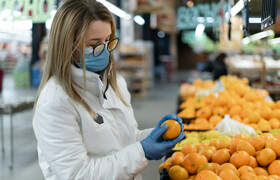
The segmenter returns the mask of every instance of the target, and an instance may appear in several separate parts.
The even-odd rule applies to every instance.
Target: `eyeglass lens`
[[[103,51],[105,47],[105,46],[104,42],[103,44],[101,44],[95,47],[94,50],[93,55],[96,57],[100,55]],[[117,37],[116,39],[112,39],[112,40],[108,42],[108,47],[107,47],[109,52],[113,51],[117,46],[118,42],[118,41]]]

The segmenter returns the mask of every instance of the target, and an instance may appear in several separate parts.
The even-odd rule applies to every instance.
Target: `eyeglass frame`
[[[106,46],[109,52],[113,52],[111,51],[115,50],[119,43],[119,39],[120,38],[116,37],[110,40],[104,42],[104,43],[97,44],[99,45],[92,46],[90,47],[94,50],[93,51],[92,53],[94,57],[96,57],[100,56],[103,52]],[[94,54],[95,48],[103,44],[104,46],[104,47],[100,53],[96,56]],[[109,51],[109,47],[108,44],[114,40],[117,40],[117,44],[116,44],[114,49],[110,50]]]

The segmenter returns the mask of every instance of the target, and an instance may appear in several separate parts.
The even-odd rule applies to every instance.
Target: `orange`
[[[209,145],[210,146],[215,146],[213,147],[217,148],[220,141],[218,140],[214,140],[210,142]]]
[[[248,166],[249,166],[253,168],[258,166],[256,158],[252,156],[250,156],[250,160]]]
[[[177,151],[178,152],[175,152],[172,154],[170,163],[173,165],[178,165],[182,166],[183,163],[183,159],[185,155],[181,152]]]
[[[232,155],[235,151],[236,153],[236,148],[237,144],[242,140],[238,139],[234,139],[236,138],[232,139],[232,140],[229,146],[229,150]]]
[[[277,100],[275,104],[277,109],[280,109],[280,100],[278,100],[278,102]]]
[[[219,141],[218,146],[217,144],[217,149],[226,149],[224,148],[228,149],[230,145],[230,142],[228,141]]]
[[[205,149],[200,150],[199,154],[205,156],[209,162],[210,160],[211,162],[212,157],[214,153],[214,151],[210,149],[204,148]]]
[[[264,168],[260,167],[257,167],[253,168],[257,176],[261,175],[268,176],[268,173]]]
[[[230,158],[230,163],[234,165],[237,168],[242,167],[240,166],[248,165],[250,161],[250,155],[245,151],[236,151]]]
[[[248,118],[244,118],[241,122],[244,124],[248,125],[249,123],[249,119]]]
[[[273,110],[276,108],[276,105],[274,101],[264,101],[264,104],[269,107]]]
[[[236,145],[236,151],[246,151],[250,156],[254,156],[256,152],[255,148],[249,143],[243,140],[239,140],[241,141]]]
[[[219,164],[223,164],[229,161],[230,157],[230,154],[228,149],[220,149],[216,151],[212,156],[212,162],[215,162]]]
[[[272,162],[268,167],[268,171],[270,175],[275,175],[280,176],[280,160],[276,160]]]
[[[204,118],[208,119],[211,115],[212,113],[210,108],[208,107],[204,107],[200,109],[196,112],[196,117],[200,118]]]
[[[280,157],[280,139],[278,139],[271,144],[271,149],[275,151],[277,156]]]
[[[213,115],[217,115],[221,117],[224,117],[225,113],[225,109],[223,107],[219,106],[215,107],[213,109]]]
[[[223,180],[223,179],[215,174],[216,175],[210,175],[204,178],[204,180]]]
[[[244,102],[246,103],[242,104],[241,108],[244,109],[242,108],[247,108],[252,110],[255,109],[256,109],[255,104],[251,102]]]
[[[260,114],[262,118],[266,119],[267,120],[271,118],[272,116],[272,110],[268,107],[263,107]]]
[[[202,164],[201,164],[197,170],[197,174],[198,173],[203,170],[210,170],[214,172],[216,172],[216,171],[219,167],[220,165],[217,163],[204,163]]]
[[[229,111],[229,113],[231,117],[235,115],[239,115],[241,111],[241,107],[237,105],[236,105],[232,107],[231,107]]]
[[[256,99],[255,94],[256,93],[248,92],[243,96],[245,97],[242,97],[248,101],[252,101],[251,102],[255,101],[255,97]]]
[[[216,106],[224,106],[225,105],[227,100],[224,98],[226,97],[220,96],[214,99],[213,100],[213,105]]]
[[[194,175],[190,176],[189,176],[188,180],[195,180],[196,176]]]
[[[219,176],[221,172],[226,169],[230,169],[233,170],[236,175],[239,176],[239,172],[236,167],[232,164],[228,163],[225,163],[221,165],[220,166],[217,170],[216,172]]]
[[[251,112],[251,109],[247,108],[243,108],[240,113],[240,117],[243,118],[243,119],[248,117],[249,112]]]
[[[216,150],[218,149],[214,146],[209,146],[205,147],[205,149],[209,149],[213,151],[214,152],[218,151]]]
[[[256,174],[253,168],[249,166],[241,166],[238,170],[238,171],[240,175],[240,176],[245,173],[251,173]]]
[[[235,173],[233,170],[229,169],[226,169],[222,171],[219,176],[223,179],[226,180],[226,179],[235,180],[239,180],[239,178]]]
[[[194,180],[204,180],[207,176],[211,175],[215,175],[216,174],[212,171],[208,170],[202,170],[204,171],[200,171],[196,176],[196,179]]]
[[[259,175],[255,177],[255,180],[269,180],[267,176],[261,175]]]
[[[246,173],[244,173],[240,176],[240,180],[255,180],[256,174],[252,173],[244,172]]]
[[[236,135],[235,135],[234,139],[245,140],[248,138],[243,134],[238,134]]]
[[[158,173],[160,174],[160,171],[164,169],[166,169],[168,172],[171,166],[171,165],[172,164],[168,163],[165,162],[161,164],[158,169]]]
[[[170,178],[173,179],[187,179],[189,176],[188,171],[184,168],[178,165],[174,165],[176,166],[172,166],[169,170],[168,173]]]
[[[272,149],[268,148],[264,148],[264,149],[257,152],[256,154],[256,158],[259,165],[263,166],[263,167],[268,165],[273,161],[276,159],[276,154]]]
[[[182,147],[181,151],[185,156],[190,153],[197,153],[197,148],[192,144],[186,144]]]
[[[270,120],[269,118],[269,122],[270,124],[272,129],[275,129],[280,128],[280,120],[276,118],[271,118]]]
[[[267,148],[271,148],[272,143],[278,139],[274,137],[275,138],[271,138],[266,141],[265,147]]]
[[[254,145],[255,150],[258,151],[259,151],[264,148],[265,144],[265,140],[263,138],[257,137],[252,137],[247,140],[253,147]]]
[[[168,125],[168,129],[166,131],[162,136],[163,139],[170,140],[175,138],[179,135],[181,131],[181,127],[179,123],[175,120],[169,119],[171,120],[165,120],[167,121],[163,122],[161,126],[165,125],[166,124]]]
[[[272,111],[272,117],[279,119],[280,119],[280,109],[276,109]]]
[[[239,115],[234,115],[230,118],[235,120],[237,120],[235,121],[241,122],[242,120]]]
[[[170,163],[171,165],[171,157],[170,157],[166,159],[165,162],[166,163]]]
[[[258,131],[256,130],[259,130],[259,128],[257,124],[255,123],[250,123],[249,126],[251,126],[254,130]]]
[[[214,125],[215,126],[221,121],[222,121],[223,118],[221,116],[217,115],[214,115],[209,118],[209,123]]]
[[[203,163],[207,163],[207,159],[203,156],[198,154],[199,153],[190,153],[186,155],[183,161],[183,167],[191,174],[193,174],[197,172],[197,170],[201,164],[202,165]]]
[[[280,133],[275,137],[278,139],[280,139]]]
[[[252,111],[248,114],[248,119],[250,123],[258,123],[260,120],[261,119],[260,114],[256,113],[258,112]]]
[[[262,133],[259,137],[265,140],[265,143],[268,139],[273,138],[275,137],[271,134],[269,133]]]
[[[280,176],[274,175],[269,175],[271,176],[267,176],[273,179],[274,180],[280,180]]]

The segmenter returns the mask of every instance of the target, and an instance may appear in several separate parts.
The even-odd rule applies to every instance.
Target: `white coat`
[[[86,89],[83,89],[84,84],[83,79],[83,70],[72,65],[71,68],[74,88],[86,101],[93,110],[99,115],[103,117],[103,123],[99,124],[92,119],[90,115],[84,107],[71,99],[59,84],[54,76],[47,82],[40,95],[37,103],[33,123],[34,132],[38,142],[37,149],[38,147],[39,164],[46,180],[64,180],[68,179],[95,180],[120,180],[133,179],[138,180],[142,179],[140,172],[147,167],[148,162],[146,158],[142,147],[139,141],[143,139],[150,133],[152,129],[140,131],[137,127],[132,108],[124,105],[110,86],[106,92],[107,99],[103,99],[102,90],[103,84],[98,74],[86,71]],[[126,102],[130,105],[130,96],[124,79],[118,74],[117,79],[118,86],[121,93]]]

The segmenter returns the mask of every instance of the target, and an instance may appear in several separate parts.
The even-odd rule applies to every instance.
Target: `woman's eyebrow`
[[[101,41],[103,39],[101,38],[92,38],[87,41]],[[106,39],[110,38],[112,34],[110,34]]]

